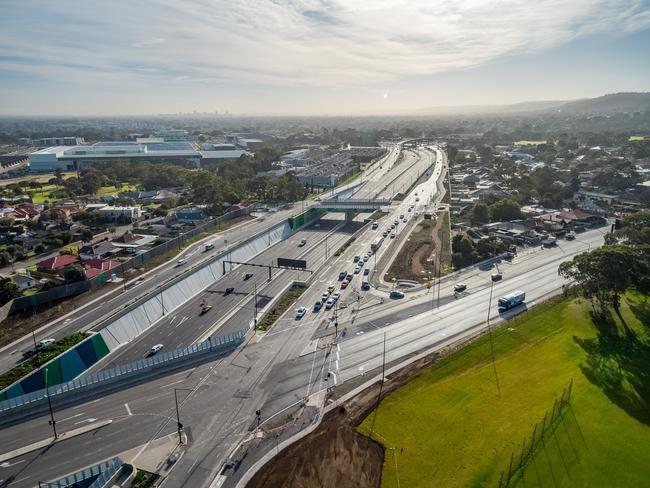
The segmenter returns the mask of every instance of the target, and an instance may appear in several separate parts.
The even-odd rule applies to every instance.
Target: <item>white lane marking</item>
[[[175,315],[171,318],[170,323],[171,326],[177,317],[177,315]]]
[[[77,414],[67,418],[58,420],[58,422],[62,422],[76,418],[81,416],[85,413],[83,412],[78,414]]]
[[[78,425],[84,423],[91,423],[96,421],[98,419],[94,418],[87,418],[89,419],[85,419],[78,422],[75,422],[74,425]]]
[[[187,320],[188,320],[189,317],[185,316],[183,316],[183,317],[180,321],[175,327],[179,327],[182,324]]]
[[[128,404],[129,403],[125,403],[124,405],[126,409],[128,416],[132,416],[132,413],[130,408]]]
[[[164,389],[170,386],[181,383],[185,381],[185,379],[181,379],[181,380],[176,381],[166,385],[160,387],[160,389]]]
[[[94,400],[78,406],[72,408],[74,409],[83,408],[84,406],[92,404],[98,402],[102,400],[102,398],[101,398]]]
[[[3,468],[8,468],[24,462],[25,462],[24,458],[23,460],[21,460],[11,463],[7,461],[4,462],[0,464],[0,467]]]

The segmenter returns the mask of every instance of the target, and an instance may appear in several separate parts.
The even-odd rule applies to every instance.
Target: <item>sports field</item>
[[[592,321],[589,304],[583,300],[556,300],[537,307],[497,330],[493,336],[500,395],[497,391],[488,338],[484,337],[430,368],[382,401],[378,409],[373,437],[387,447],[382,478],[382,487],[481,486],[498,486],[502,471],[507,472],[512,454],[516,465],[525,439],[530,440],[534,424],[542,421],[546,411],[550,415],[555,400],[573,379],[570,407],[563,410],[562,421],[529,463],[511,486],[532,487],[650,486],[650,305],[650,298],[629,292],[622,304],[620,316],[614,313],[608,320]],[[374,412],[362,422],[359,430],[368,435]]]
[[[538,145],[545,144],[548,142],[545,140],[536,140],[538,141],[532,140],[521,140],[513,143],[515,145],[525,146],[530,145]]]
[[[630,136],[629,138],[629,142],[639,141],[643,141],[645,140],[645,136],[640,136],[636,135],[634,136]]]

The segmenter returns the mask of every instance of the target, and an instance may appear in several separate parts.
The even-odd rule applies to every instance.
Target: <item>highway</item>
[[[256,334],[247,344],[228,357],[69,407],[55,411],[59,431],[67,431],[91,421],[114,420],[111,425],[50,447],[15,457],[0,466],[0,479],[12,481],[1,486],[33,486],[39,481],[50,480],[117,454],[137,463],[138,447],[174,432],[174,388],[190,389],[182,392],[181,416],[190,440],[187,450],[167,479],[165,486],[207,487],[212,483],[232,448],[245,438],[255,419],[255,410],[261,408],[263,421],[306,397],[316,406],[323,405],[326,372],[333,371],[338,383],[354,379],[380,365],[385,331],[387,338],[387,357],[390,362],[473,332],[484,326],[491,283],[489,270],[471,268],[444,278],[440,287],[440,296],[424,289],[410,293],[403,300],[389,300],[386,291],[373,289],[367,292],[360,291],[361,277],[356,276],[339,301],[340,307],[315,313],[310,308],[330,282],[336,282],[339,271],[353,269],[352,257],[366,252],[372,239],[410,203],[413,195],[393,207],[376,232],[365,226],[352,246],[317,269],[313,282],[296,305],[304,305],[310,310],[302,320],[295,320],[293,310],[289,310],[269,332]],[[557,276],[557,265],[578,253],[602,244],[604,229],[579,234],[575,242],[561,241],[557,248],[524,250],[510,263],[499,264],[505,278],[493,286],[492,320],[500,320],[496,305],[497,297],[517,288],[526,291],[528,307],[559,289],[564,282]],[[0,430],[3,453],[50,436],[47,415]],[[415,191],[430,192],[419,204],[439,199],[433,183],[442,175],[439,157],[432,179],[419,185]],[[326,345],[334,334],[336,315],[340,339],[338,367]],[[456,299],[451,292],[456,281],[468,284],[467,292]],[[243,319],[250,314],[250,309],[239,307]],[[324,250],[319,248],[311,259],[320,259]],[[232,273],[241,278],[243,267]],[[286,250],[298,251],[290,242]],[[389,247],[386,242],[381,248],[384,253]]]

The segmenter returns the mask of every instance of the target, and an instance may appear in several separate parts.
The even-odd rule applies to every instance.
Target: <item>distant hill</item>
[[[623,93],[609,94],[595,98],[566,101],[535,101],[506,105],[447,106],[439,107],[429,107],[416,112],[421,115],[483,114],[509,114],[543,112],[559,112],[569,114],[607,114],[623,112],[650,111],[650,92],[640,92],[638,93]]]
[[[568,102],[556,108],[564,113],[587,114],[605,114],[625,112],[644,112],[650,110],[650,92],[644,92],[642,93],[623,93],[609,94],[599,97]]]

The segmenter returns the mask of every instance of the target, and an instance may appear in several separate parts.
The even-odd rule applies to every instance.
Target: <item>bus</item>
[[[525,293],[522,291],[516,291],[512,293],[498,299],[498,306],[500,310],[508,310],[517,306],[521,304],[525,301]]]
[[[383,242],[384,238],[385,237],[379,236],[371,243],[371,249],[373,252],[377,251]]]

